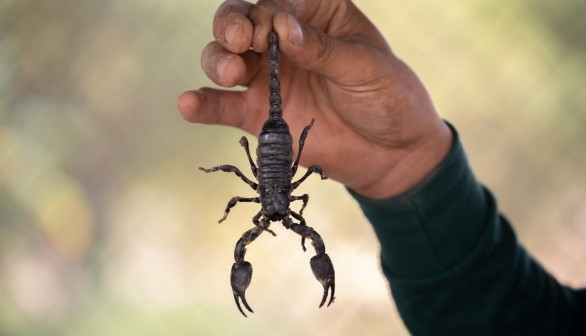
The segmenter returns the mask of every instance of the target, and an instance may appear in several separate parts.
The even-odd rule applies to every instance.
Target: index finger
[[[213,32],[215,40],[225,49],[233,53],[239,54],[244,52],[250,48],[252,44],[253,32],[253,25],[248,16],[254,5],[242,0],[226,0],[218,9],[214,17],[213,26]]]

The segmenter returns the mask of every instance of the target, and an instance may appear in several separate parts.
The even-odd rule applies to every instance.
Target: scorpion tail
[[[269,114],[271,118],[278,119],[282,118],[281,98],[280,91],[279,69],[278,58],[278,35],[274,32],[269,33],[269,55],[270,59],[269,72],[270,77],[269,86],[269,103],[270,105]]]

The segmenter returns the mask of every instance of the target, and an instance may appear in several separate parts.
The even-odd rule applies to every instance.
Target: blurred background
[[[212,36],[211,23],[219,1],[73,1],[1,0],[0,5],[0,335],[406,335],[379,267],[377,243],[370,227],[344,188],[331,180],[308,179],[302,190],[312,196],[305,219],[323,235],[337,271],[337,302],[327,309],[317,309],[322,289],[311,273],[308,260],[314,253],[302,253],[297,236],[274,224],[278,238],[263,234],[247,251],[256,273],[246,296],[257,313],[245,320],[235,308],[229,282],[234,245],[259,208],[244,204],[235,208],[226,222],[217,225],[227,201],[234,195],[253,196],[247,185],[227,174],[205,175],[195,168],[227,163],[247,168],[247,160],[238,141],[243,132],[233,129],[184,123],[175,106],[177,96],[184,90],[211,85],[199,67],[199,53]],[[427,86],[441,114],[459,129],[477,175],[497,195],[502,210],[515,224],[520,240],[542,264],[562,281],[573,286],[586,286],[586,173],[586,26],[584,1],[553,2],[544,0],[500,2],[481,0],[462,2],[361,0],[356,4],[375,22],[397,54],[413,67]]]

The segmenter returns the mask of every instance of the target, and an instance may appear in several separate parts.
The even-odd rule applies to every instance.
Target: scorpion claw
[[[252,313],[254,313],[253,311],[247,302],[245,296],[245,292],[250,284],[252,275],[252,267],[250,263],[245,261],[241,261],[233,264],[230,277],[234,298],[237,306],[240,312],[246,317],[246,315],[241,307],[239,299],[240,298],[245,308]]]
[[[331,291],[330,299],[327,305],[328,307],[334,301],[335,297],[335,274],[332,262],[327,254],[323,253],[324,254],[319,254],[311,258],[310,263],[313,273],[316,278],[322,285],[324,289],[324,293],[321,302],[319,306],[321,308],[326,301],[330,287]]]
[[[234,298],[237,306],[239,310],[244,317],[247,317],[242,308],[238,299],[238,295],[234,294]],[[251,312],[254,313],[253,311],[247,303],[245,298],[243,294],[242,297],[242,302],[247,309]]]

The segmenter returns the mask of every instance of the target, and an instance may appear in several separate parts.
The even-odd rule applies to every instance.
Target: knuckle
[[[250,18],[253,22],[265,24],[270,23],[270,19],[272,18],[273,14],[273,13],[269,8],[259,5],[257,5],[252,8],[250,12]]]
[[[332,58],[335,52],[335,43],[333,39],[324,34],[317,34],[317,40],[316,59],[323,63],[328,63]]]

